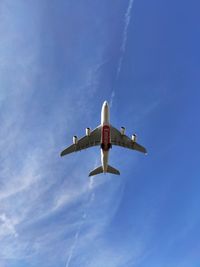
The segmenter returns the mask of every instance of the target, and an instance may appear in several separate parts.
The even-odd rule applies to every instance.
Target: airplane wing
[[[85,136],[80,139],[79,139],[77,144],[73,144],[62,151],[60,155],[63,156],[69,154],[73,152],[79,151],[90,147],[100,145],[101,141],[101,126],[98,126],[97,128],[92,131],[91,132],[89,136]]]
[[[132,141],[128,136],[124,135],[122,135],[120,131],[114,127],[112,125],[111,127],[111,143],[114,145],[120,146],[131,149],[136,150],[138,151],[146,154],[147,152],[146,148],[137,143]]]

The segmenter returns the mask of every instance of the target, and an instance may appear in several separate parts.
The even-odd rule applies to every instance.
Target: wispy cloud
[[[0,256],[2,265],[11,260],[17,261],[23,259],[38,267],[37,258],[45,259],[45,266],[52,266],[59,258],[60,262],[66,262],[66,255],[68,254],[67,266],[69,266],[74,254],[78,256],[79,239],[91,207],[89,203],[93,203],[95,198],[93,190],[99,183],[94,184],[93,179],[88,183],[87,174],[92,162],[77,154],[67,160],[59,158],[59,153],[63,145],[60,140],[62,135],[67,129],[75,126],[70,114],[74,108],[71,96],[67,96],[71,89],[66,89],[64,99],[58,104],[51,105],[49,113],[43,113],[35,107],[42,107],[44,99],[37,98],[37,80],[40,67],[35,46],[29,47],[31,56],[29,61],[26,54],[20,56],[20,61],[24,68],[23,77],[18,69],[12,71],[13,79],[12,90],[1,93],[1,114],[5,115],[1,122],[0,142],[1,156],[1,162],[0,181],[1,185],[0,194],[1,203],[0,212]],[[84,82],[87,93],[81,96],[78,103],[80,111],[88,115],[88,119],[92,117],[88,109],[89,101],[87,94],[91,97],[95,92],[95,82],[92,78],[93,74],[92,69],[96,69],[101,64],[97,62],[88,71]],[[4,69],[3,87],[11,87],[10,72],[12,65],[7,63],[7,71],[3,68],[6,57],[1,61],[0,72]],[[80,114],[73,114],[73,118],[76,122],[77,128]],[[81,202],[85,203],[76,209],[72,207],[80,204]],[[6,48],[1,45],[1,56]],[[96,227],[96,235],[101,229]],[[57,254],[52,253],[57,246]],[[75,167],[78,161],[79,167]],[[91,217],[86,224],[90,223]],[[44,95],[48,97],[48,92]],[[48,119],[52,123],[47,123]],[[66,141],[66,145],[70,143]]]
[[[14,237],[17,237],[18,236],[17,232],[15,228],[15,223],[3,213],[4,214],[0,214],[0,236],[9,235],[14,235]]]
[[[92,60],[86,69],[80,70],[80,81],[73,85],[67,83],[63,85],[64,90],[60,93],[58,84],[60,78],[54,81],[50,74],[47,82],[44,74],[48,72],[48,65],[44,71],[40,57],[42,49],[40,41],[40,34],[37,23],[28,20],[27,24],[21,19],[20,12],[21,8],[30,8],[26,5],[18,6],[7,5],[4,1],[1,7],[4,11],[0,31],[3,42],[0,45],[0,81],[2,90],[0,94],[1,108],[0,106],[1,115],[0,148],[2,152],[0,156],[0,198],[1,202],[0,213],[0,256],[2,266],[11,260],[17,261],[25,259],[34,266],[42,265],[39,260],[44,259],[45,266],[57,266],[58,262],[69,267],[73,261],[81,261],[83,267],[86,261],[82,258],[88,250],[90,244],[98,240],[106,227],[112,219],[118,208],[123,192],[119,189],[123,183],[120,179],[112,178],[108,175],[89,179],[87,175],[92,163],[96,166],[100,156],[93,151],[87,151],[88,158],[79,153],[66,159],[60,159],[59,154],[62,147],[71,143],[68,139],[73,129],[77,131],[84,119],[94,122],[93,111],[88,109],[90,100],[94,98],[98,84],[98,73],[105,62],[101,57]],[[52,92],[54,91],[54,84],[58,86],[55,98]],[[33,17],[38,21],[38,11]],[[93,262],[93,258],[87,257],[87,261]],[[74,76],[77,80],[78,73]],[[128,26],[124,26],[126,31]]]

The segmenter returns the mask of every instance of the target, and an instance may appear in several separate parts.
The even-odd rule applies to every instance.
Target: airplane
[[[98,127],[91,131],[91,128],[86,128],[86,135],[79,140],[77,136],[73,136],[73,144],[68,147],[62,151],[60,155],[62,156],[94,146],[100,146],[101,150],[101,161],[102,165],[93,170],[89,174],[89,176],[92,176],[103,173],[109,173],[117,175],[120,175],[120,172],[112,166],[108,165],[109,151],[112,147],[114,145],[123,147],[141,152],[147,154],[147,150],[142,146],[136,142],[137,135],[133,134],[131,139],[125,134],[125,128],[121,127],[120,131],[114,127],[110,123],[110,115],[108,102],[104,101],[101,112],[101,123]]]

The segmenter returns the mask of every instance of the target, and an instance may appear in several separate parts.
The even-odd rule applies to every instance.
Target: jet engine
[[[73,136],[73,144],[75,144],[75,146],[78,142],[78,137],[77,136]]]
[[[138,135],[134,134],[132,136],[132,141],[135,142],[136,142],[137,138],[137,136]]]
[[[121,127],[121,131],[120,129],[121,135],[125,135],[125,127]]]
[[[90,128],[86,128],[86,136],[90,136],[91,130]]]

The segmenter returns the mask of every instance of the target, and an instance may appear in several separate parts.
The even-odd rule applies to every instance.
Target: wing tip
[[[60,154],[60,157],[63,157],[65,155],[63,150]]]

